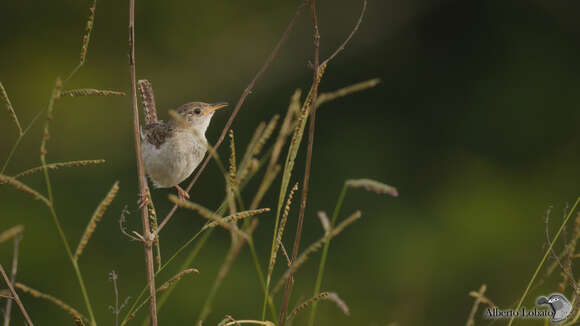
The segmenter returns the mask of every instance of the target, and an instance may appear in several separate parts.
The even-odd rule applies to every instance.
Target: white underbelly
[[[182,132],[178,132],[168,139],[158,148],[151,144],[145,140],[142,143],[142,152],[145,170],[147,174],[153,182],[156,187],[163,188],[174,187],[189,177],[202,160],[207,149],[195,139],[193,134]]]

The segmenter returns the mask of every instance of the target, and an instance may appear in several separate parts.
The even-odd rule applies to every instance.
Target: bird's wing
[[[151,123],[142,128],[141,133],[143,140],[148,142],[158,148],[170,137],[172,136],[175,131],[175,128],[169,124],[162,121],[157,121],[159,122]]]
[[[151,83],[148,80],[144,79],[138,81],[138,87],[142,102],[145,114],[145,123],[149,124],[158,122],[158,119],[156,110],[156,106],[154,96],[154,94]]]

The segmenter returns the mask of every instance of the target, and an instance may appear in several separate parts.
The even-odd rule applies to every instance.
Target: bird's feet
[[[148,192],[142,196],[140,194],[138,201],[137,200],[138,208],[141,209],[146,206],[151,202],[149,197],[149,193]]]
[[[175,188],[176,188],[178,192],[178,196],[181,200],[185,200],[190,198],[189,194],[183,189],[178,185],[176,185]]]

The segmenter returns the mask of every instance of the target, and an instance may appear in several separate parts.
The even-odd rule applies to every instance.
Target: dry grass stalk
[[[133,136],[135,144],[137,173],[139,188],[139,198],[146,198],[148,191],[147,181],[146,179],[141,150],[140,135],[140,125],[137,95],[137,85],[135,62],[135,0],[129,0],[129,61],[131,88],[131,96],[133,119]],[[149,313],[152,326],[158,326],[156,295],[154,258],[152,246],[156,236],[151,231],[148,213],[148,207],[144,205],[141,208],[141,215],[144,241],[143,243],[145,254],[147,278],[147,282],[149,291]]]
[[[328,300],[332,301],[337,304],[338,307],[342,310],[345,315],[349,316],[350,314],[350,310],[349,308],[343,300],[339,297],[337,293],[331,292],[330,292],[327,298]]]
[[[138,87],[141,98],[141,101],[143,105],[145,117],[145,123],[147,124],[159,121],[158,120],[156,106],[153,89],[151,84],[149,80],[138,80]]]
[[[226,315],[224,319],[218,324],[218,326],[222,326],[228,323],[229,322],[234,322],[234,324],[232,325],[238,326],[242,324],[237,323],[237,321],[230,315]]]
[[[301,199],[298,219],[291,259],[293,262],[298,254],[301,236],[308,189],[313,148],[315,123],[316,111],[316,107],[312,107],[312,103],[316,103],[317,92],[318,86],[324,73],[326,65],[319,66],[318,50],[318,44],[319,38],[316,12],[315,5],[315,1],[311,0],[310,3],[314,26],[315,59],[313,81],[310,91],[303,105],[296,130],[293,137],[286,163],[291,163],[286,165],[283,178],[283,185],[281,189],[281,194],[286,192],[290,176],[294,166],[294,162],[299,148],[308,116],[310,114],[310,125],[308,139],[307,152]],[[279,318],[279,322],[280,326],[284,326],[286,311],[293,282],[292,274],[290,274],[287,280],[286,288],[282,300],[282,306]],[[288,177],[285,181],[284,177]]]
[[[292,133],[292,127],[296,122],[297,113],[298,113],[301,107],[300,102],[301,94],[301,90],[297,88],[291,97],[287,112],[282,123],[277,137],[274,145],[268,168],[270,171],[277,163],[279,158],[283,147],[286,142],[287,137]]]
[[[236,167],[236,149],[235,144],[234,131],[230,130],[229,134],[230,140],[230,149],[229,170],[230,184],[232,185],[236,184],[236,176],[237,172]]]
[[[378,78],[374,78],[363,82],[358,83],[330,92],[326,92],[319,95],[316,104],[317,107],[322,105],[330,101],[358,92],[374,87],[382,81]]]
[[[89,9],[89,13],[85,27],[85,32],[82,39],[79,64],[76,66],[65,80],[65,82],[72,78],[76,73],[85,63],[88,50],[88,47],[94,24],[96,7],[97,0],[93,0],[91,7]]]
[[[70,97],[91,96],[125,96],[126,93],[119,91],[93,89],[87,88],[85,89],[77,89],[65,90],[61,92],[60,97]]]
[[[260,208],[262,209],[245,210],[247,211],[238,212],[234,214],[224,217],[220,220],[226,223],[234,223],[239,220],[245,219],[249,217],[268,212],[271,210],[268,208]],[[204,229],[214,227],[218,225],[218,222],[214,221],[208,223],[203,227]]]
[[[6,91],[2,83],[0,81],[0,99],[4,102],[7,109],[11,118],[14,122],[15,123],[19,133],[19,135],[23,135],[23,130],[20,123],[15,111],[10,101]]]
[[[118,280],[118,275],[114,270],[109,273],[109,280],[112,281],[113,285],[114,297],[114,306],[109,306],[109,309],[113,311],[112,312],[114,316],[114,326],[118,326],[118,322],[119,314],[121,310],[121,308],[119,305],[119,295],[117,282]]]
[[[22,233],[24,229],[24,225],[16,225],[1,233],[0,234],[0,243],[2,243],[11,239],[14,238]]]
[[[177,274],[170,279],[159,287],[156,292],[160,292],[166,290],[172,285],[177,282],[181,280],[185,275],[194,273],[198,274],[199,272],[198,270],[194,268],[190,268],[182,271]]]
[[[40,193],[21,182],[15,179],[15,178],[0,174],[0,184],[9,184],[12,186],[16,189],[27,193],[31,195],[36,199],[40,200],[48,206],[50,207],[51,205],[50,201],[44,196],[40,194]]]
[[[89,14],[86,25],[85,29],[85,33],[82,40],[82,44],[80,54],[80,62],[81,66],[85,62],[89,43],[91,34],[94,24],[96,5],[97,0],[94,0],[92,5],[89,9]]]
[[[317,214],[318,217],[325,232],[325,234],[331,231],[331,224],[326,212],[322,211],[319,211]]]
[[[74,322],[76,326],[85,326],[85,324],[83,320],[81,319],[73,318],[73,322]]]
[[[362,188],[368,191],[374,192],[378,194],[388,194],[394,197],[398,197],[398,192],[396,188],[374,180],[370,179],[353,179],[345,181],[348,187],[355,188]]]
[[[292,312],[288,314],[286,321],[289,321],[295,317],[299,313],[308,307],[315,302],[322,300],[329,300],[335,302],[340,309],[342,310],[345,315],[350,315],[349,308],[343,300],[339,298],[337,294],[333,292],[322,292],[317,295],[313,297],[302,303],[292,310]]]
[[[23,304],[14,288],[14,284],[11,283],[1,263],[0,265],[0,273],[2,276],[4,281],[8,287],[9,290],[13,300],[14,300],[21,311],[24,317],[26,322],[29,326],[33,326],[33,324]]]
[[[96,160],[82,160],[63,162],[46,164],[45,167],[49,170],[56,170],[60,168],[71,167],[78,167],[105,163],[105,160],[101,159]],[[30,169],[26,170],[15,175],[14,178],[18,178],[30,175],[39,172],[43,171],[44,167],[40,166]]]
[[[314,58],[313,69],[313,80],[309,96],[306,101],[310,110],[310,120],[306,158],[301,197],[297,226],[292,252],[291,261],[295,261],[299,251],[301,236],[309,186],[310,171],[313,153],[314,136],[315,130],[316,113],[317,109],[316,106],[318,94],[318,87],[321,80],[322,74],[319,55],[320,37],[318,22],[318,18],[316,6],[316,0],[310,0],[310,8],[313,27]],[[284,326],[286,310],[288,305],[291,289],[293,285],[293,277],[291,273],[287,281],[285,292],[283,298],[281,310],[279,318],[279,325]]]
[[[285,258],[287,263],[287,267],[290,267],[292,263],[288,253],[283,243],[280,243],[280,250]]]
[[[576,245],[577,242],[580,237],[580,213],[578,213],[576,219],[575,218],[574,231],[572,237],[567,247],[565,247],[559,255],[559,259],[564,259],[568,255],[572,255],[571,257],[572,259],[580,257],[580,255],[576,254],[575,255]],[[559,261],[555,259],[546,269],[545,276],[546,277],[550,276],[555,269],[559,266],[558,262]]]
[[[296,183],[291,190],[288,196],[280,222],[279,228],[276,233],[277,237],[276,238],[276,243],[269,262],[267,278],[270,279],[276,262],[277,256],[278,251],[282,245],[282,241],[283,235],[287,221],[291,205],[295,191],[298,189],[298,183]]]
[[[264,130],[264,131],[254,146],[252,155],[256,156],[260,154],[265,144],[271,136],[277,125],[280,116],[279,115],[275,115],[269,122]]]
[[[307,260],[309,255],[317,251],[326,242],[336,236],[340,233],[348,226],[357,220],[361,217],[361,212],[357,211],[345,219],[338,225],[322,238],[312,244],[306,249],[293,261],[291,266],[287,270],[280,279],[272,291],[270,296],[272,296],[280,290],[284,284],[299,267]]]
[[[221,326],[232,326],[244,324],[250,324],[268,326],[276,326],[276,324],[270,321],[249,320],[248,320],[236,320],[228,322],[218,325]],[[197,324],[201,326],[201,321]]]
[[[69,314],[73,319],[77,319],[84,320],[88,321],[89,319],[81,314],[79,311],[67,304],[61,300],[51,295],[43,293],[39,291],[21,283],[15,283],[15,287],[28,294],[36,298],[43,299],[49,301],[57,306]]]
[[[303,106],[298,118],[298,122],[294,130],[285,164],[284,169],[278,207],[278,215],[282,207],[282,203],[286,193],[291,176],[295,161],[302,138],[307,119],[309,107]]]
[[[88,223],[84,233],[79,243],[73,258],[77,261],[83,251],[95,230],[98,224],[102,218],[105,212],[115,197],[119,189],[119,181],[116,181],[106,196],[101,202],[96,209]]]
[[[185,208],[196,211],[200,214],[199,215],[215,223],[230,232],[236,233],[246,239],[249,238],[247,234],[230,224],[224,221],[221,216],[204,207],[203,206],[193,202],[185,200],[183,200],[172,194],[169,195],[169,200],[180,207]]]
[[[578,296],[579,291],[576,283],[574,279],[571,262],[570,255],[565,253],[561,259],[558,255],[553,248],[552,242],[550,238],[549,227],[549,220],[552,208],[553,207],[549,207],[546,212],[545,219],[545,234],[547,246],[550,248],[550,253],[560,267],[561,271],[562,280],[559,284],[560,292],[564,292],[568,282],[572,286],[575,297],[575,301],[578,302],[579,297]],[[564,247],[565,252],[570,249],[567,242]],[[567,206],[564,212],[564,219],[568,215]],[[566,237],[564,232],[564,242],[566,242]]]
[[[474,291],[470,291],[469,294],[469,296],[474,297],[472,298],[480,299],[480,302],[489,306],[490,307],[496,307],[496,305],[488,298],[479,292]]]
[[[63,84],[61,79],[57,76],[50,100],[48,105],[47,112],[47,117],[45,122],[43,136],[41,142],[40,152],[41,156],[41,160],[43,167],[46,166],[45,157],[47,153],[46,146],[47,142],[50,138],[49,128],[50,122],[53,118],[54,103],[60,97],[61,91]]]
[[[224,319],[218,324],[218,326],[222,326],[228,323],[229,322],[234,322],[233,326],[234,325],[237,326],[241,325],[230,315],[226,315]]]
[[[236,178],[237,171],[236,170],[236,152],[234,134],[233,130],[230,130],[229,134],[230,142],[230,152],[228,172],[229,173],[226,179],[226,192],[227,198],[230,214],[234,214],[237,210],[235,200],[235,195],[238,191],[237,187]]]
[[[194,268],[190,268],[182,271],[177,274],[170,279],[158,288],[156,292],[162,292],[173,288],[185,275],[194,273],[197,274],[200,272]],[[149,298],[147,298],[139,304],[134,306],[129,309],[129,315],[125,318],[128,318],[120,325],[124,325],[126,321],[131,320],[135,318],[137,312],[148,302]],[[149,319],[147,318],[144,324],[148,323]],[[161,302],[164,300],[162,299],[159,301]],[[136,300],[139,301],[140,297]],[[161,307],[158,308],[161,309]]]
[[[18,268],[19,250],[19,246],[22,235],[20,231],[13,239],[13,251],[11,271],[10,280],[11,284],[15,284]],[[9,326],[10,322],[12,306],[12,298],[7,298],[4,313],[4,326]]]
[[[475,325],[475,321],[474,319],[478,309],[480,303],[486,303],[491,305],[492,306],[491,302],[484,297],[484,294],[487,288],[486,284],[482,284],[479,291],[477,292],[474,291],[470,292],[470,296],[474,297],[476,299],[473,305],[466,323],[466,326],[473,326]]]

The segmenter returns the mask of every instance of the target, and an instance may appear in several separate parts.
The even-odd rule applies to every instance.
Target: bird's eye
[[[201,109],[199,108],[197,108],[194,110],[195,114],[200,114],[201,113]]]

